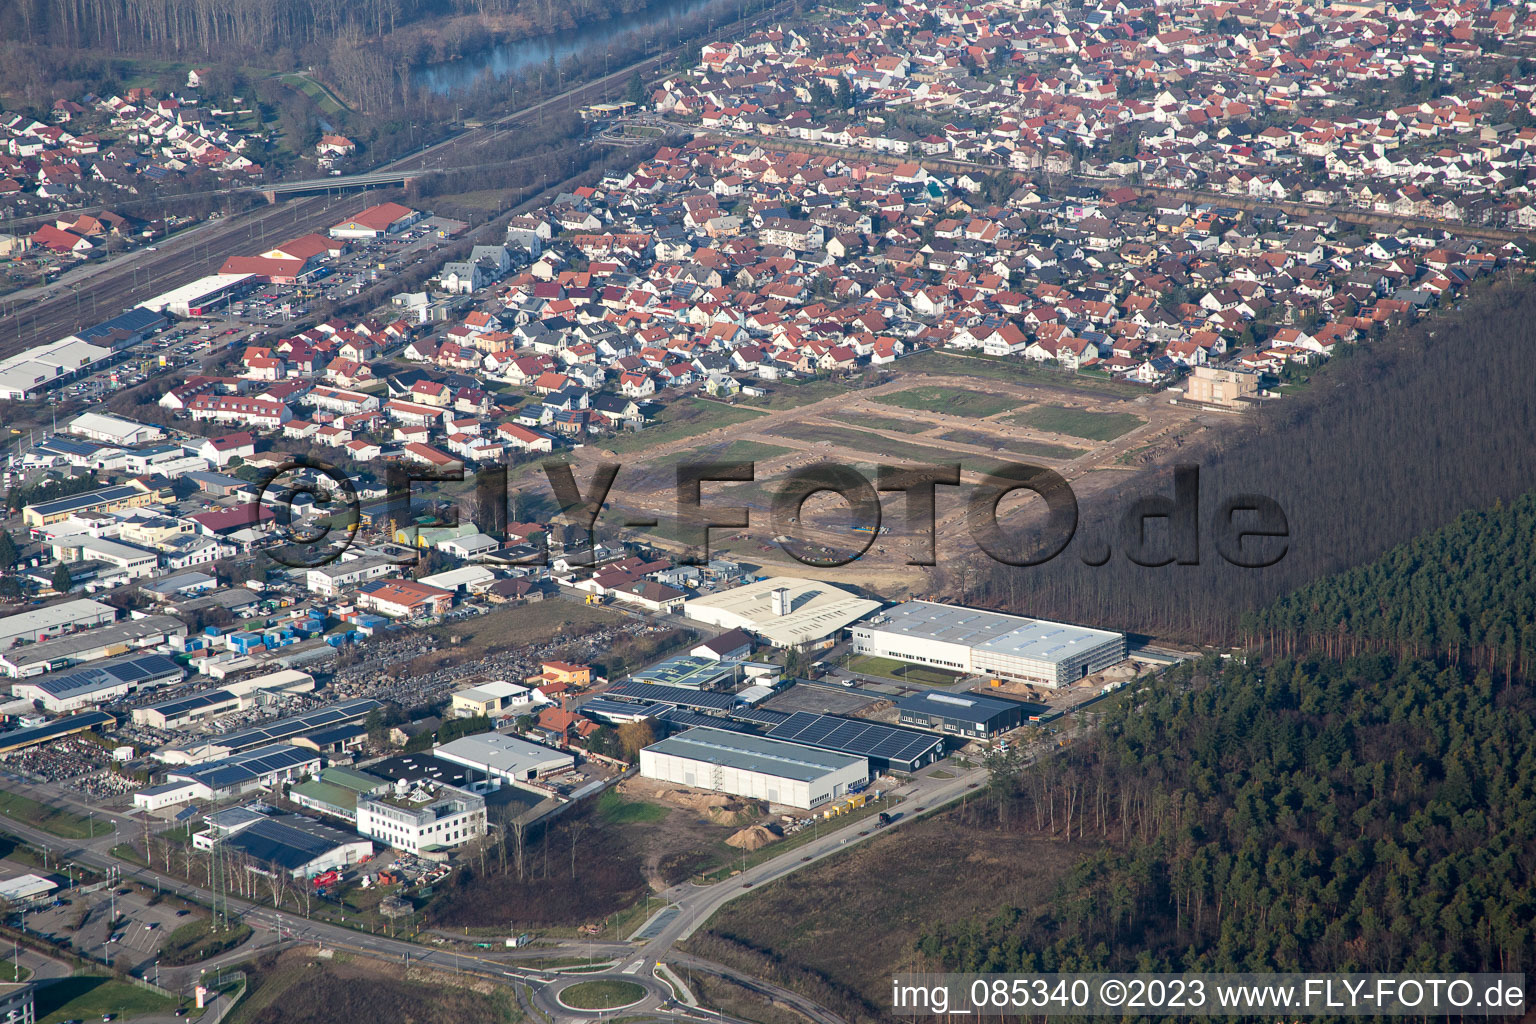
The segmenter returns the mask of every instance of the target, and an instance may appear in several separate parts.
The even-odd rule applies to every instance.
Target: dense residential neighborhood
[[[365,1024],[478,1020],[556,1024],[849,1024],[1003,1011],[939,996],[952,972],[1018,970],[1477,970],[1508,981],[1529,949],[1529,814],[1506,795],[1529,793],[1533,590],[1525,452],[1536,231],[1536,6],[1427,0],[845,1],[616,4],[162,5],[171,23],[144,31],[142,5],[0,0],[0,44],[54,30],[30,108],[0,93],[0,289],[0,550],[0,938],[0,1014],[11,1023]],[[144,48],[91,63],[79,51],[128,25]],[[921,1011],[900,1004],[902,979],[938,979]]]

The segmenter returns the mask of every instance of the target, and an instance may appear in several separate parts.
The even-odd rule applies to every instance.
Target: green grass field
[[[1022,403],[1010,396],[985,393],[968,389],[944,386],[920,386],[906,390],[878,396],[874,400],[882,404],[908,409],[968,417],[981,418],[1016,409]]]
[[[646,801],[628,800],[618,794],[614,789],[604,790],[598,802],[598,812],[605,823],[615,825],[657,822],[665,819],[669,815],[666,807]]]
[[[1004,438],[978,431],[961,429],[942,432],[938,437],[943,440],[992,448],[1001,457],[1012,455],[1068,461],[1084,454],[1084,449],[1014,438]]]
[[[658,415],[654,424],[632,434],[625,434],[608,440],[605,447],[620,453],[639,451],[650,447],[683,439],[715,429],[734,425],[763,415],[761,410],[695,398],[687,398],[672,402]]]
[[[167,937],[160,953],[160,960],[167,966],[180,966],[198,963],[233,949],[249,938],[252,933],[250,926],[240,924],[217,933],[212,932],[210,918],[201,918],[178,927]]]
[[[0,813],[17,821],[43,830],[62,838],[81,839],[111,833],[113,825],[104,819],[92,821],[88,816],[62,809],[50,807],[23,795],[9,792],[0,791]]]
[[[646,470],[653,473],[659,470],[672,471],[676,466],[688,462],[730,462],[743,461],[760,462],[789,454],[791,449],[765,443],[747,440],[736,440],[724,445],[703,445],[670,454],[644,464]]]
[[[311,98],[323,113],[333,115],[347,108],[336,96],[318,82],[299,72],[293,72],[279,76],[281,82]]]
[[[1021,384],[1038,384],[1102,396],[1134,397],[1147,394],[1149,390],[1101,375],[1075,373],[1056,367],[1000,357],[966,356],[935,351],[926,351],[899,360],[890,367],[892,373],[956,376],[1005,381]]]
[[[18,983],[26,981],[32,974],[30,968],[20,967],[12,960],[0,961],[0,983]]]
[[[868,655],[857,655],[849,660],[848,670],[900,681],[936,686],[948,686],[962,678],[962,674],[925,666],[911,665],[892,659]]]
[[[1010,420],[1038,430],[1069,435],[1096,441],[1110,441],[1142,425],[1144,421],[1139,417],[1129,413],[1115,412],[1100,412],[1082,409],[1046,405],[1032,408],[1013,416]]]
[[[646,989],[637,983],[613,979],[605,979],[578,983],[560,992],[557,998],[567,1006],[579,1009],[602,1010],[623,1007],[639,1001],[645,997]]]
[[[854,427],[884,430],[909,434],[916,434],[921,431],[931,429],[934,425],[926,422],[892,416],[886,416],[864,413],[850,413],[842,416],[830,417]]]
[[[150,1015],[168,1014],[177,1004],[177,1000],[106,976],[76,975],[38,988],[35,997],[35,1011],[38,1024],[60,1024],[68,1019],[99,1020],[103,1014],[114,1014],[120,1021]]]
[[[771,394],[760,398],[750,397],[739,400],[744,404],[763,410],[781,410],[795,408],[833,397],[850,393],[852,389],[846,383],[828,380],[812,380],[799,383],[784,381],[773,384]]]

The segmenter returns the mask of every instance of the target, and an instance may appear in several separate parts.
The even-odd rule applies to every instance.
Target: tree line
[[[1171,672],[1156,689],[1108,714],[1103,728],[1065,752],[1027,768],[1005,756],[993,759],[985,798],[977,809],[999,830],[1031,832],[1084,846],[1087,855],[1044,907],[1005,907],[987,919],[936,922],[919,936],[915,948],[928,968],[971,972],[1104,970],[1285,971],[1517,970],[1536,953],[1536,758],[1536,699],[1525,689],[1500,688],[1488,672],[1370,653],[1341,660],[1277,660],[1267,665],[1207,661]]]

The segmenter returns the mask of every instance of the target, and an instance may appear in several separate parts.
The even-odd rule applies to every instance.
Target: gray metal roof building
[[[112,715],[98,711],[89,711],[56,719],[43,725],[0,733],[0,754],[18,750],[90,729],[116,726],[117,720]]]
[[[1127,646],[1123,634],[1074,625],[924,601],[909,601],[889,608],[861,620],[850,628],[856,652],[942,668],[963,674],[981,674],[1057,688],[1124,660]]]
[[[216,716],[239,708],[242,699],[237,695],[221,688],[181,696],[135,708],[132,713],[133,723],[161,728],[179,728],[200,719]]]
[[[342,831],[297,815],[261,819],[222,840],[220,845],[243,852],[259,863],[286,871],[295,877],[315,875],[328,870],[350,866],[373,852],[372,842],[355,834]]]
[[[1004,700],[970,692],[955,693],[936,690],[929,690],[896,699],[900,723],[970,738],[984,738],[1019,727],[1043,705]]]
[[[120,653],[123,649],[136,647],[147,648],[161,643],[171,636],[186,636],[187,625],[178,617],[163,615],[150,615],[135,619],[131,619],[9,650],[0,655],[0,671],[14,678],[34,676],[84,662],[92,661]]]
[[[870,777],[868,759],[790,742],[700,726],[655,743],[641,750],[641,775],[646,778],[767,801],[771,804],[812,809],[847,794],[849,787]]]
[[[91,599],[74,599],[47,605],[0,618],[0,651],[8,648],[17,640],[36,642],[74,630],[109,624],[117,619],[117,610],[110,605]]]
[[[625,682],[609,688],[604,695],[656,704],[664,704],[701,710],[728,711],[736,705],[735,695],[695,690],[679,687],[637,682]]]

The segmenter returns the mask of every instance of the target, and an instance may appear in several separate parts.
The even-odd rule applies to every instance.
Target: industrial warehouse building
[[[685,602],[682,614],[689,619],[726,629],[740,629],[757,636],[776,647],[814,646],[828,640],[845,627],[879,608],[881,602],[865,599],[828,583],[795,577],[776,577]]]
[[[1019,727],[1033,714],[1037,713],[1044,706],[995,698],[971,692],[957,693],[929,690],[896,699],[900,723],[969,738],[986,738]]]
[[[110,605],[91,599],[76,599],[53,604],[0,618],[0,650],[7,649],[17,642],[36,643],[76,631],[109,624],[115,621],[118,611]]]
[[[0,655],[0,673],[14,678],[26,678],[78,664],[158,646],[171,638],[187,635],[187,626],[177,617],[165,615],[148,615],[20,647],[14,647]]]
[[[285,872],[295,878],[306,878],[332,870],[341,870],[367,859],[374,851],[373,843],[369,840],[298,815],[260,816],[253,822],[220,839],[220,846],[245,854],[255,863],[250,869],[259,873]]]
[[[868,759],[779,740],[706,727],[690,729],[640,750],[640,770],[642,777],[700,789],[763,800],[773,804],[809,809],[843,797],[852,786],[869,779]]]
[[[79,710],[117,699],[131,693],[181,681],[185,671],[170,658],[155,654],[119,658],[64,672],[50,673],[12,684],[11,689],[13,697],[34,701],[49,711],[57,713]]]
[[[107,713],[99,711],[90,711],[55,719],[40,725],[0,733],[0,755],[92,730],[102,731],[116,727],[117,719]]]
[[[314,691],[314,677],[308,673],[294,670],[282,670],[226,684],[223,688],[187,694],[136,708],[131,712],[134,724],[166,729],[181,729],[198,722],[256,706],[266,700],[276,700],[285,696]],[[270,738],[264,733],[262,743]]]
[[[369,698],[353,698],[245,729],[202,740],[162,748],[153,754],[156,760],[172,764],[187,764],[228,757],[237,753],[313,735],[339,726],[362,723],[372,710],[383,707],[380,702]],[[238,693],[242,684],[236,683],[227,688]],[[294,672],[295,676],[313,680],[307,673]],[[280,680],[284,677],[282,673],[273,673],[269,678]]]
[[[951,670],[1056,688],[1116,664],[1127,656],[1124,634],[1072,625],[924,601],[910,601],[888,608],[850,627],[855,652]]]
[[[434,758],[460,765],[514,783],[535,780],[549,774],[574,767],[575,759],[572,754],[540,745],[509,734],[493,732],[467,736],[435,747],[432,752]]]
[[[168,771],[165,783],[138,791],[133,797],[135,809],[152,811],[192,800],[216,800],[296,780],[317,773],[320,768],[320,756],[316,752],[287,744],[274,744],[218,760]]]

